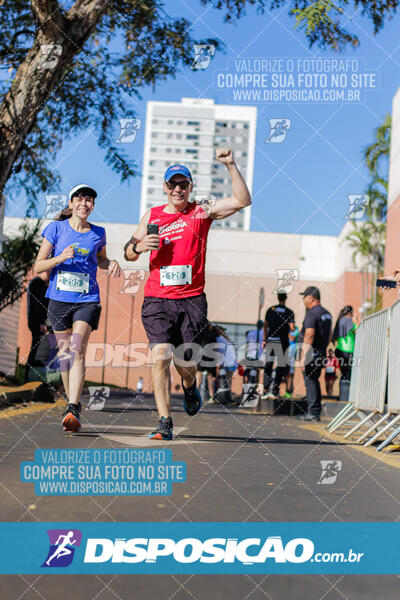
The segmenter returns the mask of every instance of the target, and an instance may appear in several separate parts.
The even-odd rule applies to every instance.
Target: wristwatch
[[[141,253],[139,250],[138,252],[136,248],[139,242],[140,241],[136,241],[133,245],[132,248],[134,252],[138,255],[142,254]]]

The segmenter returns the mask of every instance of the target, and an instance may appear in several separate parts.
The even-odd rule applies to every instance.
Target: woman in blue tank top
[[[50,282],[46,295],[49,299],[48,316],[56,337],[59,349],[60,367],[68,404],[61,423],[66,431],[80,431],[80,399],[85,377],[85,355],[90,333],[98,327],[101,311],[99,289],[96,277],[97,268],[106,269],[111,276],[119,278],[121,270],[118,261],[107,259],[105,230],[88,222],[88,218],[93,210],[97,194],[95,190],[86,184],[80,184],[72,189],[69,194],[69,205],[55,220],[45,227],[42,233],[43,239],[37,258],[35,266],[36,273],[50,271]]]

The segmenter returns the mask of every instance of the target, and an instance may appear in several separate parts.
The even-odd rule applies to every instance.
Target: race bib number
[[[165,266],[160,268],[160,286],[171,286],[191,284],[192,282],[192,269],[191,265],[173,265],[169,266]]]
[[[332,366],[327,366],[326,369],[326,373],[333,373],[335,372],[335,368]]]
[[[58,271],[57,276],[57,282],[56,286],[57,290],[70,292],[83,293],[89,293],[89,274],[87,273],[60,271]]]

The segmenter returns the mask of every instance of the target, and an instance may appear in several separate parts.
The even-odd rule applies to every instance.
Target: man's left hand
[[[119,277],[121,274],[121,269],[119,263],[115,260],[111,260],[109,264],[108,271],[108,275],[114,277]]]
[[[232,150],[227,148],[217,148],[216,151],[216,157],[219,162],[227,166],[234,164],[234,160]]]

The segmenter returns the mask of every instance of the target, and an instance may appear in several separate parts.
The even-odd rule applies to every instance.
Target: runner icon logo
[[[192,65],[192,70],[203,70],[207,69],[211,61],[211,59],[215,54],[215,46],[211,44],[194,44],[193,47],[195,55]]]
[[[70,566],[74,558],[75,548],[80,546],[82,538],[82,534],[80,530],[57,529],[47,530],[48,537],[49,535],[50,546],[48,554],[44,562],[41,566],[44,567],[52,567],[57,568]]]
[[[277,276],[277,280],[278,279],[276,288],[273,293],[289,293],[293,291],[295,284],[299,277],[299,271],[296,269],[276,269]]]
[[[273,118],[269,120],[270,130],[269,137],[265,141],[265,143],[281,143],[285,141],[287,134],[291,127],[291,119],[286,118],[280,119]]]
[[[321,460],[320,462],[322,471],[318,484],[331,484],[335,483],[339,472],[341,471],[342,466],[342,462],[338,460]]]
[[[123,118],[119,119],[120,129],[120,133],[116,143],[131,143],[136,140],[137,131],[141,129],[142,121],[141,119],[133,118]]]
[[[98,386],[89,386],[88,390],[90,395],[88,406],[87,408],[90,410],[102,410],[104,407],[106,402],[109,398],[110,394],[110,388],[105,386],[104,387]]]
[[[361,195],[353,194],[348,195],[349,205],[348,212],[345,218],[348,219],[360,219],[364,216],[365,210],[369,203],[369,196],[364,194]]]

